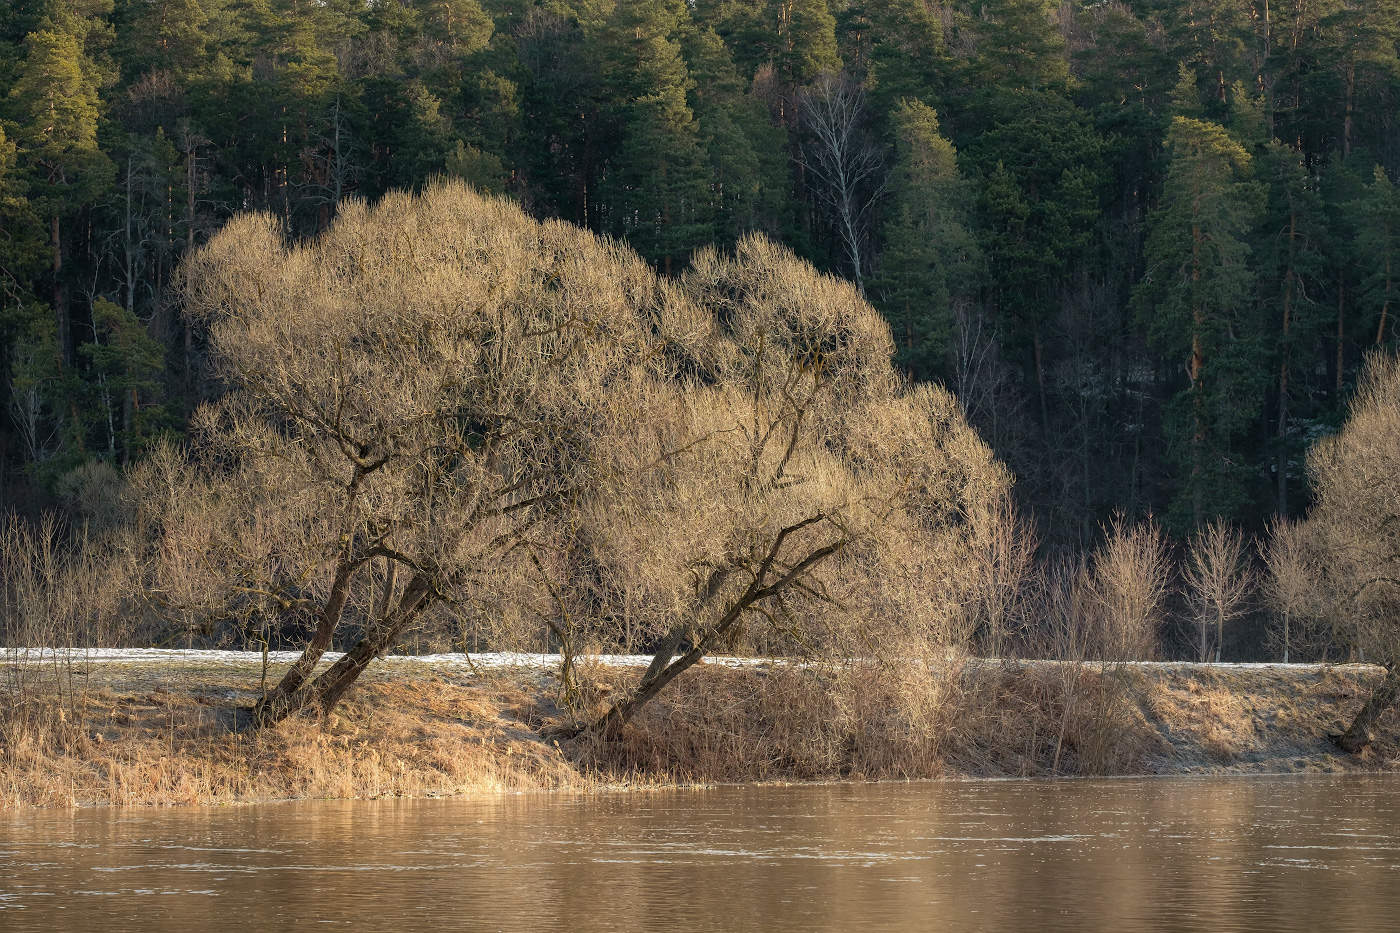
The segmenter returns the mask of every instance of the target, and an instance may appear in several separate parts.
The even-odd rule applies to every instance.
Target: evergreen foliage
[[[1400,290],[1400,0],[1319,0],[1265,9],[1222,0],[1047,3],[1043,0],[634,0],[11,0],[0,13],[0,499],[26,510],[53,504],[64,473],[94,460],[130,463],[222,389],[208,370],[203,333],[185,321],[170,289],[180,260],[241,211],[265,211],[297,240],[325,231],[346,204],[449,175],[512,198],[534,216],[567,220],[627,241],[661,272],[681,276],[696,251],[763,232],[823,270],[857,278],[894,327],[901,368],[914,379],[954,383],[972,419],[1014,471],[1048,541],[1085,541],[1115,512],[1171,514],[1176,531],[1222,516],[1260,527],[1274,514],[1301,515],[1311,496],[1300,467],[1306,446],[1338,426],[1365,351],[1395,342]],[[845,87],[861,102],[848,138],[867,169],[843,218],[813,160],[809,105],[820,88]]]

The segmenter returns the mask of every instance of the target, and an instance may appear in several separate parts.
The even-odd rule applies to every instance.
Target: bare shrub
[[[1263,556],[1265,571],[1261,579],[1261,595],[1277,619],[1279,625],[1271,630],[1271,638],[1279,647],[1283,663],[1289,663],[1300,638],[1300,629],[1306,631],[1312,622],[1323,615],[1319,585],[1321,577],[1317,554],[1307,528],[1299,522],[1280,519],[1271,524]]]
[[[1150,518],[1131,527],[1118,515],[1104,529],[1104,539],[1092,558],[1087,589],[1098,624],[1098,653],[1105,660],[1150,660],[1158,654],[1159,636],[1170,577],[1170,565],[1165,538],[1159,526]]]
[[[1050,772],[1059,774],[1066,751],[1072,751],[1078,773],[1104,773],[1114,768],[1131,725],[1131,705],[1125,701],[1131,686],[1126,662],[1153,658],[1157,653],[1170,572],[1166,542],[1160,527],[1150,519],[1131,526],[1119,516],[1104,527],[1104,540],[1090,557],[1055,562],[1042,569],[1035,601],[1040,613],[1035,646],[1039,656],[1056,661],[1043,676],[1050,700],[1026,714],[1041,722],[1030,731],[1054,736]]]
[[[25,743],[43,745],[51,740],[62,741],[80,732],[87,667],[79,649],[121,641],[127,629],[132,570],[125,547],[77,533],[51,514],[32,524],[12,515],[0,518],[0,687],[0,746],[8,754]]]
[[[1197,531],[1192,539],[1185,566],[1184,576],[1188,604],[1199,631],[1198,659],[1203,662],[1211,660],[1208,635],[1212,625],[1215,630],[1214,661],[1220,662],[1225,624],[1243,614],[1254,583],[1247,548],[1242,534],[1221,521],[1214,521]]]
[[[970,604],[982,654],[992,657],[1001,657],[1025,646],[1031,622],[1027,615],[1035,572],[1035,556],[1038,546],[1038,535],[1033,523],[1017,512],[1010,497],[1001,497],[993,507],[981,511],[973,524],[973,532],[968,553],[967,570],[973,580]]]
[[[1322,589],[1330,603],[1337,637],[1386,668],[1387,675],[1338,741],[1342,748],[1355,754],[1369,744],[1374,723],[1400,696],[1400,359],[1387,353],[1370,356],[1350,406],[1349,418],[1338,434],[1319,443],[1310,454],[1309,467],[1315,490],[1314,505],[1304,524],[1309,541],[1319,551]]]

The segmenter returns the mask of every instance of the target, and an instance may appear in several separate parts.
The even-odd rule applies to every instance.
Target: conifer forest
[[[361,0],[6,0],[0,20],[0,503],[24,513],[96,507],[103,478],[139,461],[163,439],[183,437],[198,405],[222,391],[206,362],[206,336],[180,312],[172,285],[179,262],[242,211],[269,212],[293,240],[320,234],[346,204],[449,176],[512,199],[536,219],[557,218],[629,244],[663,277],[680,275],[703,246],[730,247],[757,231],[856,286],[889,322],[906,376],[947,386],[980,434],[1017,477],[1016,494],[1048,543],[1088,546],[1113,517],[1157,516],[1178,536],[1218,518],[1252,529],[1309,507],[1304,452],[1339,427],[1368,350],[1395,347],[1400,283],[1400,0]]]

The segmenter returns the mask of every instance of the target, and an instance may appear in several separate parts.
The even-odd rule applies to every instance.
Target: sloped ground
[[[257,735],[231,734],[232,710],[257,698],[264,670],[257,656],[129,656],[0,666],[0,802],[0,807],[225,803],[297,797],[429,796],[527,790],[745,781],[817,781],[954,777],[1378,770],[1393,768],[1400,753],[1394,712],[1383,722],[1380,740],[1364,756],[1341,755],[1326,737],[1343,729],[1381,672],[1362,666],[1073,665],[1050,662],[968,661],[938,669],[713,663],[685,674],[644,711],[620,742],[554,742],[549,727],[594,716],[640,672],[627,659],[588,662],[572,712],[561,710],[558,683],[548,659],[392,659],[376,667],[331,718],[303,718]]]
[[[1328,738],[1343,731],[1383,674],[1380,668],[1366,665],[1285,667],[1278,666],[1244,669],[1182,664],[1134,672],[1142,681],[1134,691],[1146,722],[1163,740],[1165,750],[1150,763],[1158,773],[1234,772],[1266,772],[1343,771],[1391,766],[1399,754],[1396,711],[1386,715],[1375,744],[1361,756],[1343,755]]]

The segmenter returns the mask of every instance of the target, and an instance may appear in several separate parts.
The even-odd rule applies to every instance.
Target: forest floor
[[[39,806],[217,804],[277,799],[457,795],[486,792],[725,783],[1391,770],[1400,765],[1400,715],[1386,716],[1377,742],[1359,757],[1341,754],[1328,738],[1344,728],[1382,672],[1367,665],[1122,664],[965,660],[937,668],[803,665],[718,659],[686,673],[639,714],[619,741],[556,741],[552,729],[598,716],[614,693],[639,677],[638,658],[584,659],[578,689],[565,700],[551,656],[499,655],[385,659],[370,670],[343,704],[329,717],[304,717],[255,734],[231,732],[235,708],[255,702],[264,682],[261,656],[228,652],[78,652],[0,664],[0,809]],[[274,655],[268,675],[274,679],[285,659]]]

